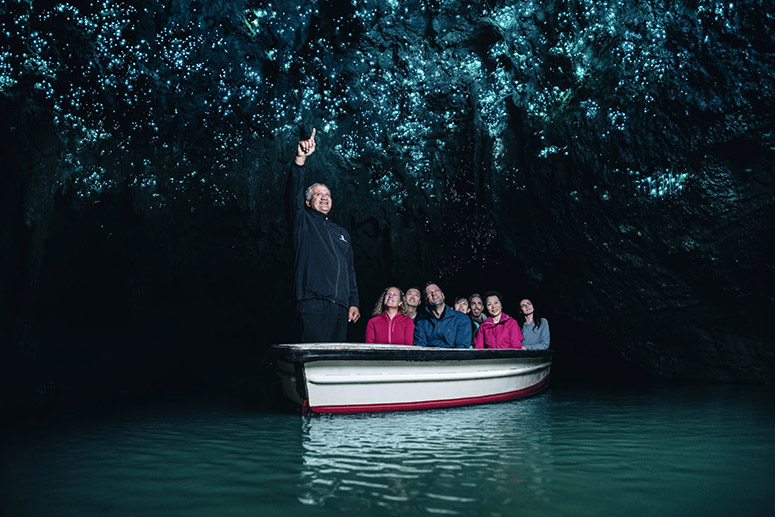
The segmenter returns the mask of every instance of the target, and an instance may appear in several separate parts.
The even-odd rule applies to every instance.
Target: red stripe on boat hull
[[[548,384],[548,375],[538,383],[530,387],[515,391],[484,396],[439,400],[397,403],[375,404],[330,406],[308,406],[309,410],[315,413],[351,413],[397,411],[440,408],[451,407],[499,402],[522,398],[538,393]]]

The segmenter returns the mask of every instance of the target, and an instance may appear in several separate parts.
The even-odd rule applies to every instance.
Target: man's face
[[[470,307],[471,313],[474,318],[479,318],[482,313],[483,309],[483,300],[479,297],[473,297],[470,301]]]
[[[311,192],[311,199],[306,201],[307,206],[317,211],[327,215],[331,209],[332,203],[331,195],[329,189],[323,185],[316,185]]]
[[[418,307],[421,302],[421,294],[419,290],[415,288],[412,288],[407,291],[405,296],[407,305],[414,307]]]
[[[426,300],[429,305],[433,307],[439,307],[443,305],[445,300],[444,294],[439,287],[435,284],[429,284],[425,289],[425,294]]]

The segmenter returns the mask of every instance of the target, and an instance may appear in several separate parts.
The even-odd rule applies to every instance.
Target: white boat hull
[[[386,345],[343,344],[315,344],[311,345],[277,345],[275,349],[278,353],[277,365],[285,396],[310,411],[320,413],[343,413],[421,409],[477,404],[516,399],[535,394],[546,387],[551,366],[552,353],[548,351],[439,349]]]

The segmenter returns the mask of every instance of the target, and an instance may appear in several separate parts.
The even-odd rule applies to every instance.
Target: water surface
[[[136,515],[201,516],[218,515],[337,515],[341,513],[493,515],[770,515],[775,508],[775,405],[769,388],[717,386],[586,387],[579,385],[553,385],[549,391],[530,399],[490,405],[415,412],[304,417],[286,412],[234,408],[227,404],[193,403],[121,409],[75,418],[7,440],[3,450],[2,498],[4,514],[41,516]]]

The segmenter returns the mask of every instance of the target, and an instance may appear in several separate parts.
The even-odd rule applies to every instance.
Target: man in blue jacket
[[[419,346],[451,348],[471,348],[472,326],[470,318],[466,314],[454,310],[445,304],[445,295],[436,283],[427,283],[424,289],[424,294],[426,305],[423,310],[419,311],[415,322],[414,345]]]
[[[358,307],[359,303],[350,235],[346,230],[329,219],[332,202],[331,193],[327,186],[317,183],[304,190],[306,158],[315,151],[315,132],[314,128],[310,138],[299,142],[289,177],[286,193],[286,202],[291,229],[294,258],[294,287],[297,312],[301,329],[301,341],[306,343],[321,342],[346,342],[347,322],[356,322],[360,316]]]

